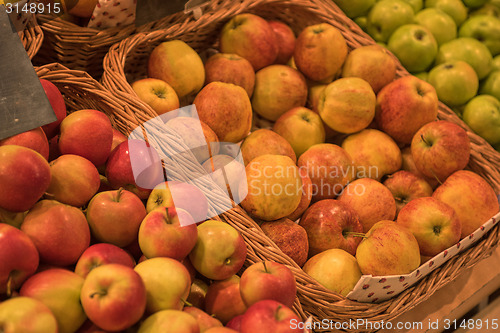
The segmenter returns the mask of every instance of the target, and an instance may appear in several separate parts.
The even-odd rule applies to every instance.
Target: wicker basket
[[[28,22],[25,29],[21,32],[18,33],[29,57],[32,59],[36,54],[40,48],[44,37],[43,32],[36,20],[35,16],[32,16]]]
[[[322,22],[327,22],[338,28],[343,34],[351,50],[375,42],[350,20],[329,0],[213,0],[209,4],[205,14],[198,20],[184,26],[165,30],[137,34],[113,46],[105,57],[102,83],[121,100],[127,103],[129,110],[129,131],[139,125],[143,119],[147,120],[157,115],[146,103],[140,102],[129,83],[146,76],[148,56],[157,45],[164,41],[175,39],[183,40],[199,52],[217,46],[217,40],[221,27],[234,15],[245,12],[253,13],[268,19],[277,19],[289,24],[297,34],[307,26]],[[362,319],[373,321],[390,320],[414,307],[465,270],[489,255],[498,244],[500,236],[500,229],[497,225],[481,240],[473,247],[460,253],[412,287],[390,300],[377,304],[354,302],[322,287],[303,271],[271,241],[263,233],[256,223],[240,208],[235,208],[219,217],[239,230],[245,239],[248,248],[247,265],[263,260],[271,260],[285,264],[292,270],[296,277],[298,292],[298,300],[294,305],[295,311],[304,319],[312,316],[314,321],[328,320],[343,321]],[[440,103],[438,117],[458,124],[467,130],[471,143],[472,152],[469,168],[484,177],[495,189],[496,193],[500,193],[499,154],[481,138],[475,134],[449,109]],[[409,75],[407,71],[399,64],[397,76]]]
[[[125,27],[118,27],[101,30],[90,28],[80,26],[52,15],[42,14],[37,15],[38,21],[44,33],[45,37],[41,48],[37,56],[34,60],[35,65],[41,65],[56,62],[66,66],[71,69],[87,71],[92,77],[99,79],[102,74],[102,61],[110,46],[130,36],[138,31],[150,31],[155,29],[166,28],[175,23],[180,23],[187,22],[191,19],[191,15],[187,15],[183,13],[176,13],[158,21],[147,24],[138,28],[134,25],[130,25]]]

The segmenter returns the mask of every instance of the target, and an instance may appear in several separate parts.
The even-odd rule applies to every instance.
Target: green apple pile
[[[436,90],[439,100],[451,107],[473,130],[491,144],[496,149],[500,151],[500,1],[496,0],[359,0],[353,1],[333,0],[339,7],[377,42],[386,47],[398,58],[408,71],[431,84]]]
[[[0,331],[7,333],[161,332],[220,333],[264,331],[270,327],[273,332],[298,332],[290,329],[290,320],[300,324],[301,320],[291,309],[296,299],[296,282],[292,271],[284,265],[271,261],[263,261],[242,269],[247,256],[247,247],[241,234],[229,224],[216,220],[207,220],[208,201],[202,191],[193,185],[164,180],[161,162],[156,151],[141,140],[131,140],[113,128],[109,119],[102,111],[84,109],[67,114],[64,99],[57,87],[47,80],[40,81],[58,118],[56,122],[5,139],[0,141]],[[135,154],[143,157],[140,161],[143,173],[134,176],[130,157]],[[178,118],[170,124],[175,128],[190,130],[190,118]],[[203,142],[215,140],[213,132],[207,126]],[[200,151],[194,154],[201,160],[210,158]],[[179,196],[173,206],[173,190]]]

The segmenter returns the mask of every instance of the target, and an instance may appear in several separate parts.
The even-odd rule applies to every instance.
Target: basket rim
[[[44,36],[43,31],[37,22],[35,15],[31,15],[24,30],[19,32],[19,35],[30,59],[31,59],[36,55],[40,48],[43,42]]]
[[[342,12],[332,1],[324,0],[253,0],[240,0],[236,1],[226,0],[212,0],[209,5],[210,9],[198,20],[192,22],[187,28],[177,25],[164,30],[149,32],[142,32],[131,36],[112,46],[104,60],[104,73],[102,79],[103,85],[137,112],[143,113],[152,116],[156,114],[149,106],[138,99],[126,79],[124,68],[128,53],[138,44],[156,40],[162,37],[166,40],[181,38],[183,33],[189,29],[193,31],[207,27],[214,21],[227,19],[239,13],[271,4],[276,4],[284,6],[291,5],[303,7],[329,19],[339,19],[341,24],[345,25],[351,35],[346,38],[351,44],[360,46],[376,43],[349,19]],[[299,275],[300,283],[307,287],[310,283],[315,284],[316,293],[311,293],[307,297],[311,299],[320,295],[320,291],[336,301],[330,302],[324,302],[325,306],[363,311],[376,320],[390,320],[420,303],[429,297],[438,289],[455,278],[464,270],[470,267],[487,256],[498,245],[500,234],[500,229],[497,224],[488,234],[486,238],[477,243],[472,247],[453,258],[414,285],[395,297],[377,304],[352,301],[331,291],[327,290],[316,282]],[[456,118],[464,129],[468,132],[472,147],[477,148],[486,145],[486,150],[475,151],[471,158],[486,160],[494,176],[488,182],[500,185],[500,175],[494,165],[500,166],[500,154],[494,150],[486,141],[471,131],[448,107],[441,103],[439,107],[440,111],[439,117],[447,117]],[[302,270],[289,258],[269,239],[265,240],[262,246],[254,244],[246,238],[248,247],[265,248],[280,256],[297,277]],[[222,216],[224,220],[235,218],[234,214],[239,215],[246,219],[251,219],[241,208]],[[397,60],[398,69],[397,76],[403,76],[410,75]],[[294,308],[305,319],[308,315],[296,301]],[[240,232],[257,233],[262,231],[257,226],[256,230],[239,230]],[[497,187],[496,193],[500,192],[500,187]]]

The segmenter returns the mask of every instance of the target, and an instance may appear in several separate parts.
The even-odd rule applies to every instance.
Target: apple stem
[[[117,192],[116,198],[116,202],[119,202],[120,200],[120,199],[122,192],[125,189],[122,187],[120,187]]]
[[[267,269],[266,262],[265,261],[261,262],[263,263],[264,269],[266,273],[270,273],[269,272]]]
[[[14,281],[13,272],[11,272],[8,277],[6,288],[7,289],[6,292],[7,297],[9,297],[10,298],[14,289]]]
[[[44,193],[44,198],[48,200],[55,200],[55,195],[47,192]]]
[[[427,146],[431,146],[430,142],[424,138],[423,134],[421,134],[421,139]]]
[[[437,180],[440,185],[444,184],[440,181],[440,180],[432,170],[430,170],[434,178]]]
[[[186,300],[185,300],[181,298],[181,300],[184,304],[185,305],[189,307],[193,307],[193,304],[192,304]]]
[[[275,313],[275,319],[278,321],[280,321],[279,313],[280,309],[281,311],[282,305],[278,305],[278,306]]]
[[[396,201],[407,204],[408,202],[409,204],[409,200],[405,199],[403,199],[398,197],[394,199],[396,200]]]
[[[364,238],[368,238],[365,234],[356,232],[345,232],[344,235],[349,236],[359,237]]]
[[[88,297],[93,298],[95,298],[93,297],[97,295],[101,296],[104,296],[108,293],[101,291],[97,291],[95,292],[89,295],[91,296]]]

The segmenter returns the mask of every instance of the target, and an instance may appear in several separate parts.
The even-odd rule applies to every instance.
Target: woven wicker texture
[[[28,22],[25,29],[21,32],[19,32],[19,35],[28,55],[32,59],[36,55],[42,44],[44,36],[42,30],[38,24],[35,17],[33,15]]]
[[[155,112],[147,105],[139,100],[130,86],[131,82],[146,76],[148,56],[155,47],[164,41],[175,39],[183,40],[200,53],[210,48],[216,48],[218,36],[221,28],[234,15],[245,12],[253,13],[268,19],[280,20],[290,25],[296,34],[309,25],[324,22],[330,23],[341,31],[351,49],[375,43],[372,39],[343,14],[341,10],[328,0],[213,0],[205,9],[205,14],[198,20],[187,24],[172,26],[167,29],[148,33],[139,33],[113,46],[105,57],[104,64],[103,84],[128,106],[128,110],[118,122],[121,130],[127,133],[144,121],[156,116]],[[317,321],[324,319],[338,321],[364,319],[373,321],[390,320],[425,300],[438,289],[455,278],[463,271],[489,255],[499,242],[500,232],[498,225],[491,230],[485,238],[480,241],[472,248],[460,253],[412,287],[392,299],[379,304],[360,303],[349,300],[322,287],[306,274],[270,240],[266,237],[256,224],[241,208],[237,207],[219,217],[239,230],[245,239],[248,249],[247,265],[263,260],[272,260],[287,265],[296,276],[299,302],[295,302],[294,309],[304,320],[310,316]],[[482,176],[490,183],[497,193],[500,193],[500,155],[480,137],[475,134],[445,105],[440,104],[438,118],[454,122],[467,130],[471,143],[472,152],[469,168]],[[408,75],[408,72],[399,64],[397,76]]]
[[[44,32],[45,38],[38,55],[34,61],[36,65],[41,65],[54,62],[59,63],[71,69],[87,71],[92,77],[99,78],[102,74],[102,61],[110,46],[130,36],[138,31],[150,31],[156,29],[165,28],[176,23],[189,22],[190,16],[183,13],[177,13],[157,21],[138,27],[131,25],[124,27],[118,27],[101,30],[83,27],[80,26],[52,15],[42,14],[37,15],[38,21]]]

